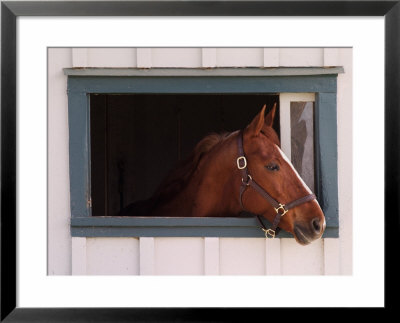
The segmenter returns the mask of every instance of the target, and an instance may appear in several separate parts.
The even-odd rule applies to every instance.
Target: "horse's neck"
[[[237,152],[236,141],[232,138],[227,138],[222,147],[216,147],[201,160],[198,169],[190,180],[186,188],[178,196],[165,206],[164,211],[168,213],[168,210],[174,210],[175,216],[191,216],[195,217],[214,216],[226,216],[236,214],[238,205],[235,199],[238,195],[235,191],[236,183],[235,170],[236,172],[235,163]]]

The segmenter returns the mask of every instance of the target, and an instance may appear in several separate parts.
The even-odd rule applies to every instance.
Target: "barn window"
[[[275,130],[280,134],[283,150],[292,158],[293,163],[307,183],[316,193],[326,216],[327,228],[323,237],[338,237],[336,114],[336,79],[342,68],[315,69],[281,69],[277,71],[246,69],[217,69],[206,71],[186,69],[151,70],[147,71],[132,69],[65,69],[68,79],[70,146],[71,224],[72,236],[210,236],[263,237],[254,218],[126,218],[115,217],[122,208],[132,202],[149,197],[171,167],[179,160],[185,157],[199,140],[210,132],[231,131],[239,129],[247,125],[265,103],[270,107],[276,101],[280,111],[274,125]],[[283,232],[282,237],[291,236]]]

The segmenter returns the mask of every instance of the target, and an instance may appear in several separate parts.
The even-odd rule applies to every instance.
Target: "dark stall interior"
[[[115,216],[125,206],[136,201],[149,198],[170,169],[180,160],[185,158],[202,138],[212,132],[230,132],[243,128],[248,125],[266,103],[269,110],[276,101],[277,111],[274,126],[279,136],[279,96],[275,94],[228,95],[154,94],[119,95],[113,94],[91,94],[90,99],[91,180],[92,216]]]

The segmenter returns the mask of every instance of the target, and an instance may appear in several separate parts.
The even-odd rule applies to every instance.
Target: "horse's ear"
[[[264,125],[265,119],[264,115],[265,113],[266,105],[264,105],[262,109],[259,113],[253,120],[249,125],[249,127],[248,127],[250,132],[255,135],[258,135],[262,129]]]
[[[272,127],[274,120],[276,109],[276,103],[274,103],[274,105],[270,112],[269,112],[265,118],[265,125],[271,127]]]

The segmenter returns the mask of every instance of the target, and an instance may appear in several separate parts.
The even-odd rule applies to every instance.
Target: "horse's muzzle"
[[[296,239],[297,242],[303,245],[306,245],[317,239],[321,237],[325,229],[326,225],[325,218],[323,217],[316,217],[311,220],[308,224],[304,225],[304,223],[294,225],[294,235]]]

